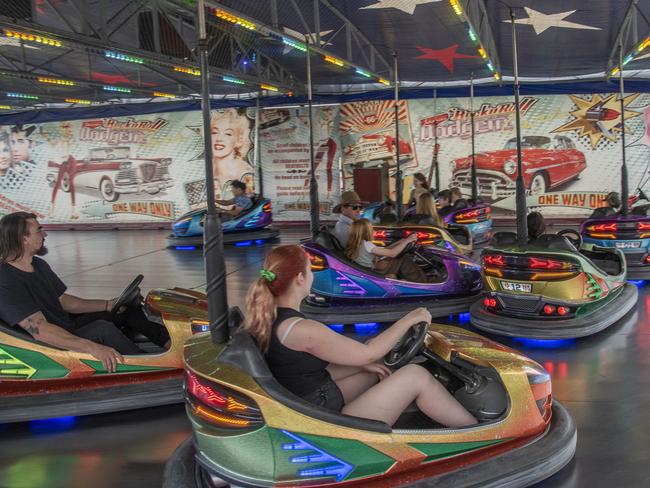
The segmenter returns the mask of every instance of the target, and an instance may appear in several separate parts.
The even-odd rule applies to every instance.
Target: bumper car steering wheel
[[[393,348],[392,350],[388,352],[384,358],[384,364],[390,368],[399,368],[407,364],[420,352],[425,340],[429,325],[427,322],[420,322],[408,330]]]
[[[120,309],[124,306],[130,306],[138,304],[141,300],[141,291],[139,287],[143,279],[143,275],[140,274],[136,276],[134,280],[129,284],[119,296],[111,310],[111,314],[118,314]]]
[[[418,245],[417,241],[413,241],[415,242],[411,242],[405,246],[405,248],[401,251],[397,257],[401,257],[407,254],[412,253],[415,251]]]
[[[581,234],[577,231],[572,229],[563,229],[556,234],[562,236],[568,239],[574,247],[579,251],[583,243],[583,239]]]

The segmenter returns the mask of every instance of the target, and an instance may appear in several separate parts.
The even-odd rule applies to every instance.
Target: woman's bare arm
[[[335,364],[350,366],[362,366],[377,361],[387,354],[408,330],[414,325],[423,321],[430,322],[432,315],[424,308],[419,308],[409,313],[386,330],[365,344],[339,334],[333,331],[323,324],[312,320],[303,320],[296,325],[286,339],[284,345],[295,350],[307,352],[325,361]],[[280,335],[284,332],[281,327],[278,331]]]

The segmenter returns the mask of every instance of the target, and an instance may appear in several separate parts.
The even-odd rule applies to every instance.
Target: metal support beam
[[[626,52],[634,46],[640,40],[636,36],[632,36],[632,26],[634,26],[634,31],[638,33],[636,28],[637,20],[637,8],[638,0],[631,0],[624,18],[621,23],[614,43],[612,47],[605,71],[609,74],[613,68],[618,65],[622,72],[622,62],[619,63],[621,45],[624,52]]]
[[[494,36],[485,4],[485,0],[460,0],[465,17],[484,48],[489,59],[491,60],[496,72],[501,73],[502,71],[499,55]]]
[[[318,185],[316,174],[313,135],[313,108],[311,66],[311,45],[309,41],[306,44],[307,48],[306,53],[307,77],[308,113],[309,135],[310,180],[310,228],[312,239],[317,236],[320,226],[320,211]]]
[[[396,169],[396,180],[395,178],[396,190],[397,218],[401,221],[403,217],[403,189],[400,156],[400,145],[399,122],[399,88],[398,65],[397,52],[393,50],[394,65],[393,69],[394,79],[394,101],[395,105],[394,109],[395,123],[395,147]]]
[[[207,211],[204,230],[204,256],[206,273],[208,310],[208,315],[212,340],[216,343],[221,344],[228,341],[228,309],[226,289],[226,272],[223,254],[223,236],[220,218],[216,212],[212,155],[208,58],[207,40],[206,33],[204,0],[198,0],[199,35],[198,46],[201,69],[201,90],[205,167],[205,178],[207,201]]]
[[[515,111],[516,133],[517,159],[516,196],[517,238],[518,245],[522,247],[526,245],[528,241],[527,214],[527,208],[522,162],[521,133],[518,67],[516,28],[514,13],[511,8],[510,12],[512,35],[513,69],[514,73],[514,93]]]

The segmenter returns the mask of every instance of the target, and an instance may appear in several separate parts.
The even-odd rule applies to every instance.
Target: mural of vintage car
[[[60,189],[65,192],[70,192],[73,187],[77,190],[86,188],[98,190],[105,201],[112,202],[117,201],[120,195],[133,193],[137,194],[146,193],[153,195],[173,186],[173,181],[169,173],[169,167],[172,162],[171,158],[147,158],[131,157],[129,147],[106,147],[91,149],[87,159],[76,160],[71,164],[71,157],[65,162],[61,164],[51,161],[47,162],[51,172],[46,176],[52,187],[56,184],[58,174],[53,172],[57,169],[64,172],[61,179]]]
[[[259,129],[264,130],[281,124],[286,121],[290,119],[290,112],[285,109],[268,109],[260,111],[260,120]]]
[[[586,159],[584,154],[576,148],[574,142],[566,136],[556,136],[552,139],[546,136],[524,136],[522,140],[522,162],[524,170],[524,182],[527,189],[533,194],[541,194],[553,189],[563,183],[579,177],[586,167]],[[475,153],[479,196],[494,199],[503,198],[514,194],[517,174],[517,160],[516,137],[507,141],[502,150]],[[452,175],[450,186],[457,186],[465,193],[471,193],[471,168],[472,160],[471,156],[457,159],[450,163]]]
[[[354,145],[349,145],[344,148],[344,156],[346,164],[354,164],[367,162],[377,160],[390,160],[395,158],[395,145],[396,141],[394,136],[387,132],[381,132],[374,134],[368,134],[362,135]],[[400,160],[409,160],[413,157],[411,145],[406,141],[400,139],[399,143],[400,151]]]

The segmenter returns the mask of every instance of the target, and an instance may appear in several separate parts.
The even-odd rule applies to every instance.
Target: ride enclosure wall
[[[201,114],[198,110],[88,119],[0,126],[0,214],[21,210],[34,212],[45,223],[144,222],[167,222],[205,202],[204,162]],[[620,191],[621,140],[620,103],[616,94],[521,96],[523,169],[529,204],[549,216],[586,217],[608,191]],[[259,149],[254,147],[255,108],[229,108],[212,111],[211,124],[216,195],[228,199],[230,180],[245,180],[250,192],[260,189],[259,174],[263,174],[263,194],[273,201],[275,221],[306,221],[309,217],[309,130],[307,108],[269,108],[260,111]],[[314,151],[322,219],[332,219],[331,209],[339,199],[341,187],[351,187],[353,168],[386,164],[392,176],[395,172],[395,114],[393,101],[368,101],[313,108]],[[417,172],[434,176],[431,164],[437,134],[439,187],[459,186],[466,194],[470,194],[471,129],[468,98],[401,100],[398,112],[400,160],[405,177]],[[475,152],[480,198],[491,203],[496,212],[513,213],[516,170],[515,107],[510,97],[475,97]],[[650,160],[648,127],[650,94],[627,94],[624,100],[628,174],[630,190],[646,186]],[[261,166],[256,167],[256,148]]]

